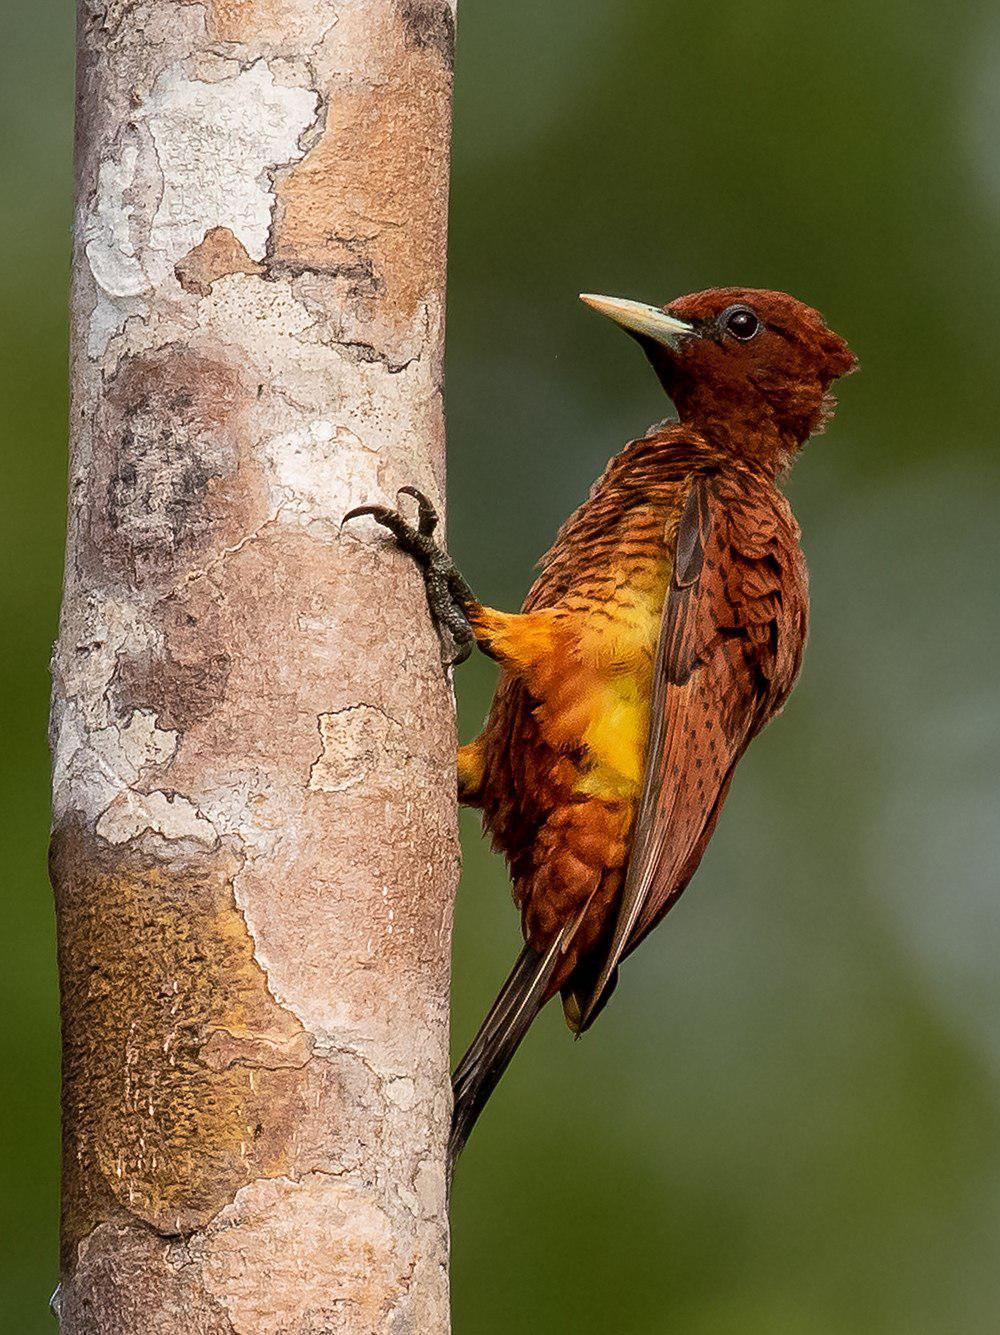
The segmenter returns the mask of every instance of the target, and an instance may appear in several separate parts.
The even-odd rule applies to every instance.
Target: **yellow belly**
[[[595,620],[590,635],[590,655],[598,668],[587,692],[587,721],[581,736],[590,762],[577,788],[583,794],[618,798],[634,796],[641,786],[649,728],[652,670],[661,621],[663,586],[650,588],[637,605],[617,608],[614,623]]]
[[[644,688],[634,677],[613,683],[594,697],[594,709],[592,719],[583,736],[590,763],[577,786],[577,790],[588,795],[619,797],[633,796],[641,784],[649,724],[648,682]]]

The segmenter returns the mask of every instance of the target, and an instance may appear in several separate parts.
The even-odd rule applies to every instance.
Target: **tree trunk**
[[[445,1170],[450,909],[457,872],[452,701],[417,571],[364,521],[340,532],[343,511],[412,483],[443,497],[442,350],[453,5],[436,0],[83,0],[80,14],[70,502],[63,614],[55,660],[53,881],[58,909],[64,1040],[63,1280],[55,1303],[65,1332],[84,1333],[439,1332],[448,1330]]]

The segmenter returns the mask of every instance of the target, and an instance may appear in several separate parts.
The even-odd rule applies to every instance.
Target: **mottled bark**
[[[417,571],[365,520],[340,533],[342,512],[413,482],[441,501],[444,487],[441,379],[453,4],[431,0],[84,0],[80,14],[70,502],[64,608],[55,662],[53,882],[57,896],[64,1027],[63,1278],[56,1304],[67,1333],[443,1332],[448,1328],[445,1175],[450,904],[457,872],[452,703]]]

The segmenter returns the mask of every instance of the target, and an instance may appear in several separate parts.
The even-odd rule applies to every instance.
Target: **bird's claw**
[[[368,516],[393,533],[400,548],[414,557],[426,571],[446,565],[451,566],[450,558],[432,537],[439,523],[438,513],[430,499],[415,487],[405,486],[398,489],[397,496],[405,494],[414,498],[418,505],[418,519],[416,527],[404,516],[401,510],[379,504],[369,504],[356,507],[347,512],[343,517],[341,525],[354,518]]]
[[[428,601],[443,645],[450,652],[441,654],[447,665],[454,665],[467,660],[474,643],[474,635],[464,609],[476,600],[446,551],[432,536],[439,524],[438,512],[426,495],[411,485],[398,488],[397,496],[406,494],[417,500],[418,512],[416,527],[397,509],[378,504],[364,505],[353,508],[342,517],[341,526],[354,517],[369,516],[392,533],[400,549],[413,556],[422,569]]]
[[[439,516],[437,510],[427,496],[415,487],[408,485],[399,488],[396,496],[407,495],[415,499],[418,505],[418,530],[421,535],[428,537],[432,536],[439,524]]]

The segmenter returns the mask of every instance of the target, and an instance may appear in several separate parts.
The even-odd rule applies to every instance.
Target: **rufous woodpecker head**
[[[581,293],[581,300],[620,325],[640,343],[683,422],[690,424],[723,446],[777,470],[786,465],[809,436],[821,430],[836,404],[829,390],[834,380],[855,370],[858,363],[845,341],[827,327],[820,313],[782,292],[724,287],[680,297],[662,308],[623,299]]]

